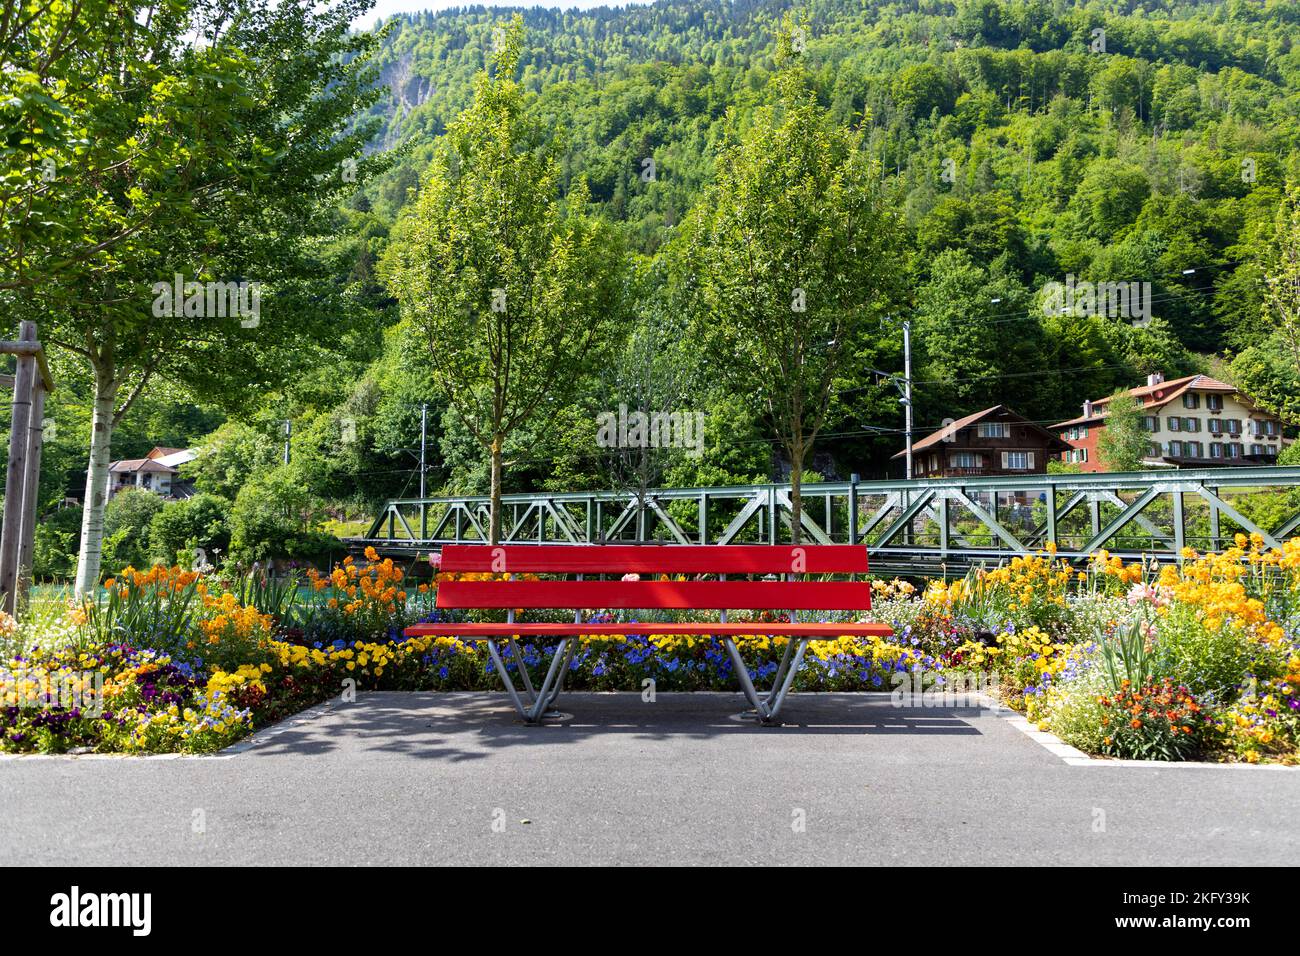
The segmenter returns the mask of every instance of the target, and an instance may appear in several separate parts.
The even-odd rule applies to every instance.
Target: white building
[[[178,467],[198,457],[194,449],[177,449],[158,446],[152,449],[145,458],[114,461],[110,464],[109,497],[128,487],[140,488],[168,498],[187,498],[193,496],[193,487],[178,477]]]

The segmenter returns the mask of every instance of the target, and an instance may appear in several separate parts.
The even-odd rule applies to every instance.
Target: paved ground
[[[21,759],[0,761],[0,864],[706,863],[1017,864],[1291,864],[1300,850],[1300,773],[1218,768],[1070,767],[996,715],[972,710],[900,709],[876,695],[800,695],[789,700],[784,728],[762,728],[728,719],[742,704],[738,694],[661,695],[650,705],[635,694],[565,696],[560,705],[577,716],[569,725],[528,728],[517,723],[502,694],[371,694],[265,736],[245,751],[217,759]]]

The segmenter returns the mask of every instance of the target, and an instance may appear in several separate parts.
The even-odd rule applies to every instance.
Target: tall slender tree
[[[728,375],[756,401],[768,419],[791,466],[792,541],[799,543],[802,533],[801,485],[807,461],[830,414],[838,375],[889,306],[898,259],[892,253],[898,228],[878,189],[881,174],[863,150],[863,132],[837,126],[818,103],[803,62],[808,27],[787,17],[778,38],[774,102],[759,111],[750,129],[719,156],[715,186],[696,209],[697,221],[687,227],[689,257],[697,268],[699,328],[710,345],[709,360],[720,374]]]
[[[515,15],[509,28],[497,30],[490,69],[476,77],[474,101],[452,124],[421,184],[419,197],[399,229],[383,268],[413,332],[427,341],[435,383],[446,393],[451,410],[490,456],[490,542],[500,540],[503,457],[509,438],[517,429],[556,408],[572,391],[582,369],[592,362],[619,310],[619,246],[613,235],[587,215],[588,193],[581,180],[562,197],[559,136],[529,115],[523,89],[515,78],[523,37],[522,17]]]
[[[17,175],[0,178],[0,295],[16,314],[41,321],[43,338],[85,361],[93,381],[94,406],[76,588],[82,594],[98,584],[112,431],[140,393],[158,379],[170,379],[195,396],[237,403],[249,399],[314,355],[308,343],[336,313],[332,290],[311,254],[311,240],[326,229],[329,198],[367,173],[358,157],[374,126],[352,121],[378,94],[367,60],[376,38],[350,35],[349,26],[372,0],[347,0],[321,11],[316,0],[171,0],[155,3],[89,1],[43,5],[12,20],[15,4],[5,5],[0,30],[10,41],[5,82],[19,91],[0,108],[7,146],[0,161]],[[8,113],[17,99],[33,105],[35,119]],[[87,25],[89,12],[106,17],[104,25]],[[266,286],[260,304],[253,282]]]

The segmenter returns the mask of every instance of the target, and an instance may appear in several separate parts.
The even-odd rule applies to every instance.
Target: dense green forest
[[[1300,182],[1300,2],[1068,2],[976,0],[910,2],[661,0],[649,5],[581,11],[522,9],[526,31],[518,69],[530,114],[558,145],[565,194],[584,184],[589,212],[616,232],[627,261],[621,336],[574,388],[574,397],[514,435],[505,451],[505,490],[592,488],[631,483],[689,485],[771,480],[789,473],[761,413],[703,361],[673,287],[683,268],[678,236],[714,180],[721,147],[745,132],[771,95],[779,19],[796,6],[807,17],[798,50],[817,102],[857,139],[902,227],[891,320],[862,342],[837,380],[826,425],[810,460],[812,477],[883,476],[902,443],[898,394],[872,370],[902,371],[901,318],[913,322],[917,431],[989,405],[1006,403],[1032,420],[1051,422],[1077,415],[1078,405],[1160,370],[1170,377],[1200,370],[1227,379],[1294,422],[1300,419],[1300,370],[1266,304],[1264,279],[1280,254],[1275,233],[1288,183]],[[360,519],[378,500],[417,491],[421,409],[428,406],[429,491],[486,491],[488,464],[430,377],[427,346],[405,326],[390,290],[393,245],[410,226],[409,210],[440,139],[473,98],[474,85],[510,9],[474,7],[402,16],[381,24],[373,62],[384,91],[365,111],[376,129],[366,149],[374,164],[343,197],[314,253],[338,292],[309,366],[283,378],[251,382],[235,402],[202,401],[162,379],[152,383],[116,430],[112,458],[139,457],[155,444],[205,449],[189,469],[201,497],[183,505],[110,504],[105,562],[171,557],[188,542],[256,557],[318,549],[322,521]],[[75,556],[78,509],[54,506],[84,489],[91,389],[74,363],[55,360],[54,435],[44,459],[47,512],[38,543],[38,576],[66,575]],[[705,412],[704,454],[662,452],[635,462],[594,444],[598,415],[621,405]],[[1151,283],[1151,322],[1043,311],[1042,289],[1067,278]],[[291,464],[282,465],[285,421],[292,426]]]

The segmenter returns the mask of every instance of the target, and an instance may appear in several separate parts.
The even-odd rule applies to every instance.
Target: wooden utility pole
[[[17,358],[15,374],[0,382],[13,388],[12,416],[4,500],[4,519],[0,527],[0,609],[12,615],[17,613],[30,584],[35,522],[39,491],[39,477],[43,438],[43,420],[46,395],[54,389],[42,347],[38,342],[35,322],[21,322],[18,342],[0,342],[0,354],[14,354]]]

